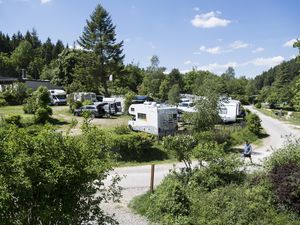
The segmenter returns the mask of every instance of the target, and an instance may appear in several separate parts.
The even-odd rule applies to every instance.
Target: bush
[[[11,124],[15,124],[13,125],[20,126],[21,124],[21,116],[19,115],[11,115],[9,116],[4,119],[6,123]]]
[[[38,108],[44,108],[48,111],[47,107],[50,103],[51,102],[50,95],[47,88],[43,86],[41,86],[35,91],[34,91],[31,97],[27,99],[27,100],[23,108],[24,112],[27,113],[31,114],[35,114],[36,110],[38,110]]]
[[[185,188],[175,176],[170,176],[165,179],[159,187],[155,190],[154,194],[150,195],[150,201],[145,201],[144,204],[148,202],[148,209],[144,211],[146,211],[146,216],[150,218],[151,220],[156,221],[160,221],[161,224],[167,224],[171,225],[176,224],[180,225],[181,224],[188,224],[188,216],[190,212],[190,202],[185,193]]]
[[[257,136],[252,132],[247,128],[249,127],[246,127],[240,130],[235,131],[231,134],[231,138],[230,140],[232,145],[237,145],[245,143],[245,141],[253,142],[257,140]]]
[[[168,136],[164,137],[163,142],[163,147],[180,162],[184,162],[186,169],[190,170],[191,168],[191,161],[192,151],[196,144],[195,140],[192,136],[188,135],[178,135],[174,136]]]
[[[71,101],[73,102],[69,102],[69,106],[71,114],[72,112],[73,114],[75,110],[83,106],[82,102],[78,101]]]
[[[272,169],[269,174],[273,189],[279,203],[287,206],[291,208],[297,212],[300,216],[300,166],[294,163],[290,162],[286,162],[286,164],[284,165],[277,166]]]
[[[152,149],[153,136],[149,135],[150,134],[141,133],[129,132],[131,133],[123,134],[112,134],[110,135],[111,145],[111,149],[116,153],[119,155],[121,161],[145,161],[150,160],[146,157],[151,154]]]
[[[268,172],[270,180],[272,184],[272,189],[279,203],[285,206],[294,210],[300,215],[300,153],[300,144],[299,140],[288,140],[285,146],[274,153],[272,155],[268,160],[265,166]]]
[[[121,135],[123,134],[127,134],[131,133],[131,131],[127,125],[121,125],[114,128],[114,133]]]
[[[191,224],[208,225],[224,224],[255,225],[257,224],[262,225],[280,225],[284,224],[295,225],[299,223],[298,218],[286,212],[280,212],[274,207],[271,197],[272,195],[267,188],[262,185],[255,186],[241,185],[240,186],[234,185],[228,185],[228,186],[216,189],[210,192],[196,192],[191,199],[192,202],[191,207],[191,217],[190,215]]]
[[[50,128],[44,126],[40,130],[36,130],[33,134],[28,132],[27,129],[10,126],[4,128],[0,128],[0,147],[1,151],[0,178],[0,212],[2,224],[88,224],[92,221],[96,224],[115,224],[113,220],[108,216],[104,214],[100,207],[100,203],[106,199],[118,196],[118,190],[114,186],[110,187],[105,187],[102,181],[107,177],[108,173],[111,168],[109,158],[109,149],[107,146],[105,136],[101,135],[96,129],[85,132],[83,136],[77,137],[63,136],[62,134]],[[109,191],[108,193],[103,190]]]
[[[6,100],[5,99],[3,94],[1,92],[0,95],[0,108],[2,106],[6,106],[7,104]]]
[[[44,124],[47,120],[48,122],[50,118],[50,115],[52,115],[52,109],[49,107],[44,107],[46,108],[41,107],[39,108],[35,111],[35,121],[36,123],[40,123]]]
[[[93,101],[89,100],[84,100],[82,103],[83,106],[88,105],[93,105]]]
[[[247,128],[248,128],[250,132],[254,133],[256,135],[260,135],[261,133],[262,126],[261,125],[261,121],[258,115],[256,114],[251,113],[246,116],[246,120]]]
[[[220,147],[214,147],[217,149],[210,149],[214,152],[209,153],[206,149],[206,155],[204,158],[205,153],[201,155],[201,159],[208,159],[207,164],[209,165],[203,167],[199,169],[194,170],[190,179],[190,183],[194,183],[195,186],[200,186],[205,190],[210,191],[216,188],[230,184],[235,183],[239,184],[243,181],[245,176],[245,172],[241,169],[242,163],[239,157],[235,154],[224,154],[220,151]]]
[[[261,103],[256,103],[255,106],[256,108],[260,109],[262,107]]]

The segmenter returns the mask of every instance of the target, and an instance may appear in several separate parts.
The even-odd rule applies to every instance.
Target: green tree
[[[220,120],[219,113],[219,98],[216,94],[215,96],[213,93],[209,96],[209,95],[198,100],[195,107],[196,107],[197,111],[194,113],[192,113],[191,120],[192,127],[194,131],[204,131],[212,129]]]
[[[176,84],[172,86],[168,93],[168,101],[170,104],[174,104],[174,105],[178,103],[179,103],[180,99],[180,91],[179,84]]]
[[[0,145],[2,158],[0,169],[0,211],[1,223],[9,225],[20,224],[117,224],[110,216],[106,215],[100,207],[101,202],[107,200],[117,198],[119,194],[118,190],[115,186],[117,178],[115,179],[110,187],[104,187],[103,180],[107,177],[108,173],[111,168],[110,159],[110,153],[104,132],[96,129],[87,129],[82,136],[78,137],[65,136],[51,128],[44,127],[33,132],[33,129],[21,129],[14,126],[0,127],[0,135],[1,141]]]
[[[25,40],[21,42],[20,42],[19,46],[14,50],[11,56],[11,58],[14,63],[17,67],[18,71],[20,69],[27,69],[27,68],[33,57],[33,49],[31,43]]]
[[[151,64],[146,70],[144,79],[139,91],[142,94],[148,95],[154,98],[159,99],[160,99],[160,87],[165,78],[165,77],[164,73],[165,69],[164,67],[159,67],[159,60],[158,56],[155,55],[154,54],[150,60]]]
[[[95,9],[87,23],[84,29],[83,33],[78,42],[85,50],[93,51],[97,55],[99,62],[99,71],[98,75],[104,90],[105,95],[109,95],[108,86],[108,80],[110,75],[118,76],[118,74],[122,68],[124,55],[122,54],[122,50],[123,42],[116,43],[116,38],[115,27],[113,24],[110,16],[108,12],[99,4],[98,4]]]
[[[14,64],[7,53],[4,53],[0,52],[0,76],[7,77],[18,77],[18,73],[17,72]]]

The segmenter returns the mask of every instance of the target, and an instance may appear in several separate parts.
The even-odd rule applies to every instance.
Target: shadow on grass
[[[259,134],[258,137],[259,139],[263,139],[269,137],[269,134],[263,133]]]
[[[63,120],[61,120],[54,118],[50,118],[49,120],[49,124],[50,123],[53,125],[68,125],[71,123]]]

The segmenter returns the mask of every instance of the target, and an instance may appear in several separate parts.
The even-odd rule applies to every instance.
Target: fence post
[[[154,187],[154,172],[155,166],[153,163],[151,166],[151,170],[150,185],[150,192],[153,193]]]

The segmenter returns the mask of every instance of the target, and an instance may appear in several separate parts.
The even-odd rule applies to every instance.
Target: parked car
[[[87,106],[83,106],[75,110],[74,113],[75,116],[82,116],[83,112],[87,111],[91,112],[91,116],[94,117],[101,117],[105,115],[106,113],[103,107],[103,105],[85,105]]]

